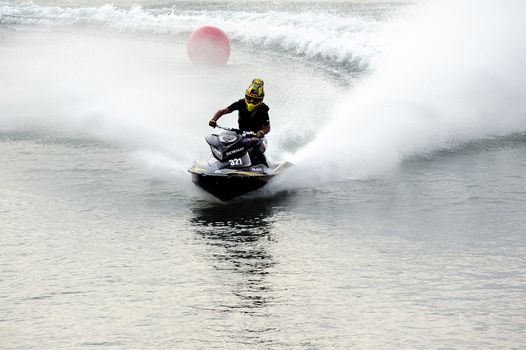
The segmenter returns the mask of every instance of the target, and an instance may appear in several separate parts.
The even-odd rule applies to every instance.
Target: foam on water
[[[371,19],[366,19],[355,14],[351,16],[328,13],[324,11],[306,10],[299,12],[273,10],[262,12],[248,9],[224,10],[208,10],[184,9],[177,5],[171,8],[149,9],[138,6],[127,8],[119,8],[110,4],[97,7],[87,7],[75,8],[37,5],[31,2],[18,5],[0,2],[0,23],[14,26],[37,25],[45,28],[68,27],[75,25],[93,25],[120,32],[148,32],[160,34],[188,34],[196,28],[206,25],[216,26],[224,30],[234,42],[252,48],[280,51],[310,59],[320,59],[336,64],[351,64],[357,68],[364,69],[376,52],[371,40],[380,23]]]

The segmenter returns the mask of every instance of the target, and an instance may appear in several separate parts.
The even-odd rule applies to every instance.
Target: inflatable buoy
[[[187,43],[187,52],[190,59],[194,64],[199,65],[218,66],[226,64],[230,55],[230,42],[226,34],[221,29],[210,26],[205,26],[195,30],[189,37]]]

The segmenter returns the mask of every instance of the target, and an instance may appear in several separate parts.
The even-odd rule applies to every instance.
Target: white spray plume
[[[309,145],[296,154],[295,160],[299,165],[289,176],[287,183],[305,184],[313,181],[349,177],[367,177],[397,165],[402,158],[492,135],[500,135],[526,130],[526,85],[524,81],[526,70],[526,22],[524,18],[526,3],[519,0],[502,3],[491,1],[467,1],[434,1],[416,7],[408,17],[393,24],[383,39],[384,55],[377,61],[370,76],[349,91],[336,105],[332,121]],[[299,171],[311,168],[311,177],[299,176]]]

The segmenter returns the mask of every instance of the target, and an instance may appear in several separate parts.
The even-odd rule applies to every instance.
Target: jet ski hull
[[[259,189],[265,185],[272,177],[272,175],[238,175],[234,174],[228,175],[218,175],[203,173],[199,173],[190,171],[192,176],[192,181],[197,185],[214,196],[223,201],[227,201],[248,193]]]

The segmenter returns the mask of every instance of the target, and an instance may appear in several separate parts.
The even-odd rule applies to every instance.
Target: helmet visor
[[[245,98],[246,103],[252,104],[256,105],[262,102],[263,98],[257,97],[253,97],[246,95]]]

